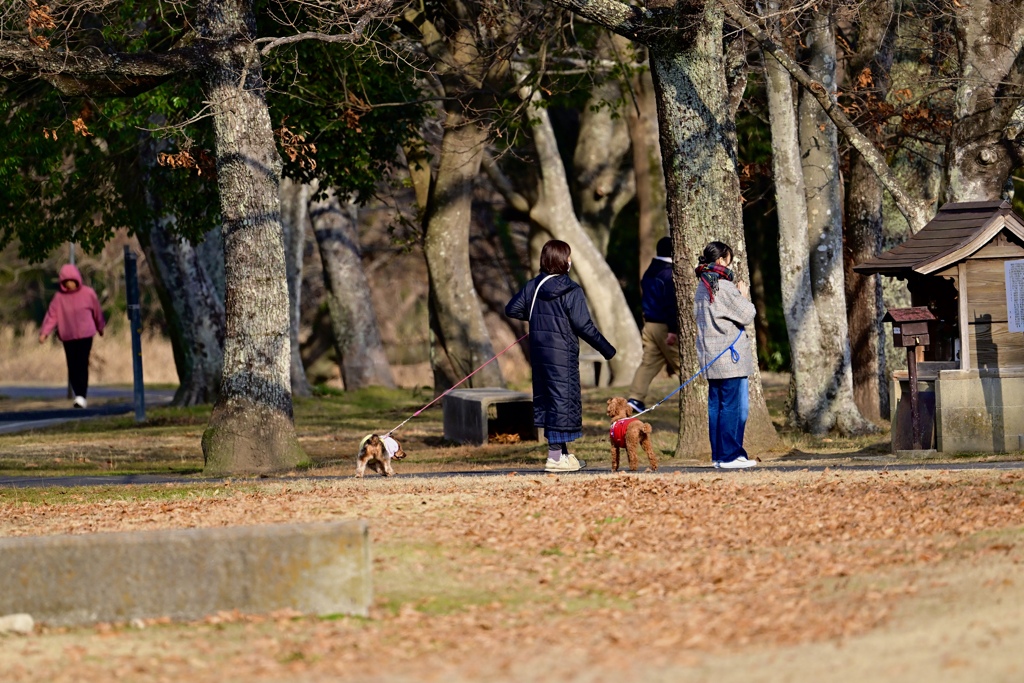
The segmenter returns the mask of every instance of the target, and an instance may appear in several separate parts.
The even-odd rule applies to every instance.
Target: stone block
[[[335,522],[8,538],[0,539],[0,614],[19,612],[30,614],[38,621],[53,625],[72,625],[167,616],[176,619],[196,619],[222,611],[238,610],[244,613],[264,613],[287,608],[318,615],[340,614],[367,615],[372,598],[368,528],[364,521]]]
[[[443,399],[443,422],[445,439],[459,443],[477,445],[487,444],[490,434],[516,434],[523,440],[537,440],[538,434],[534,422],[532,396],[525,393],[496,388],[456,389]]]
[[[20,614],[13,614],[0,617],[0,634],[11,633],[25,635],[32,633],[34,629],[34,621],[31,615],[22,613]]]
[[[1018,371],[943,371],[936,385],[936,415],[939,451],[948,454],[963,452],[1003,452],[1019,450],[1024,428],[1024,376]]]

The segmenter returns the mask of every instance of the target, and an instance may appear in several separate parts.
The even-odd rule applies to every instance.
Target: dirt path
[[[662,476],[545,477],[340,481],[39,492],[0,491],[0,535],[66,533],[364,517],[372,522],[377,603],[371,619],[318,619],[289,615],[221,615],[193,624],[102,625],[91,629],[41,629],[31,637],[0,639],[0,667],[5,681],[267,681],[371,680],[402,681],[866,681],[1019,681],[1024,673],[1018,648],[1024,610],[1024,479],[1011,472],[791,473],[706,473]]]

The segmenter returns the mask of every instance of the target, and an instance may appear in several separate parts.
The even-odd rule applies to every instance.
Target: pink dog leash
[[[521,342],[529,336],[528,332],[494,356],[485,362],[447,390],[435,398],[412,415],[388,432],[384,437],[389,437],[408,422],[419,415],[427,409],[474,375],[487,365]],[[532,317],[532,313],[540,290],[544,283],[556,275],[547,275],[538,285],[534,294],[527,320],[528,324]]]
[[[503,350],[481,365],[468,375],[418,410],[412,415],[388,432],[385,436],[389,436],[395,432],[411,420],[416,417],[474,375],[490,363],[528,337],[529,333],[522,336]]]

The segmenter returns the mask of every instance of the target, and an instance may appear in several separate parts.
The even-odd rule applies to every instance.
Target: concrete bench
[[[521,440],[537,440],[538,434],[534,422],[532,396],[526,393],[497,388],[455,389],[443,399],[443,422],[445,439],[464,444],[481,445],[487,443],[491,434],[517,434]]]
[[[74,625],[162,617],[194,619],[236,609],[244,613],[264,613],[287,608],[318,615],[343,614],[367,615],[372,598],[368,532],[365,521],[335,522],[5,538],[0,540],[0,614],[26,613],[41,622],[53,625]]]
[[[599,353],[586,344],[581,342],[579,365],[581,386],[588,387],[606,387],[610,385],[610,373],[607,360]]]

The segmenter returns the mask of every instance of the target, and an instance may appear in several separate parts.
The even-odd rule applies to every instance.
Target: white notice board
[[[1007,305],[1008,324],[1010,332],[1024,332],[1024,260],[1005,261],[1005,282]]]

